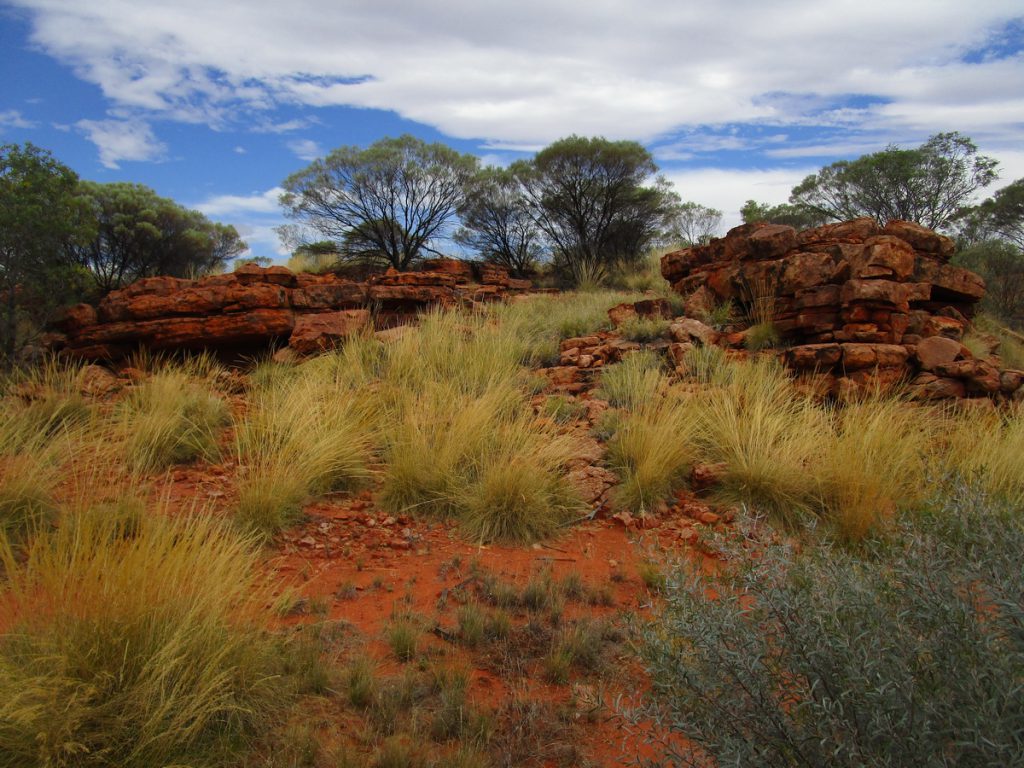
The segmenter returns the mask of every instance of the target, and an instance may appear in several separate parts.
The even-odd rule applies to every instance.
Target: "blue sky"
[[[332,147],[408,132],[480,156],[485,163],[504,164],[571,133],[637,140],[649,147],[684,199],[722,208],[726,227],[736,223],[744,199],[783,203],[793,185],[824,164],[897,144],[914,146],[938,131],[961,130],[1002,163],[1002,184],[1024,176],[1024,19],[1019,0],[856,0],[518,0],[515,4],[457,0],[416,3],[385,0],[218,0],[0,0],[0,142],[33,141],[89,179],[136,181],[239,229],[255,254],[281,258],[284,252],[272,229],[284,221],[276,202],[280,181]]]

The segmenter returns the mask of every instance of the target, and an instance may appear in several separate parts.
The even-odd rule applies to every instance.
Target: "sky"
[[[785,202],[793,185],[822,166],[895,145],[913,147],[940,131],[961,131],[1001,163],[1001,180],[987,191],[1024,176],[1024,8],[1019,0],[561,0],[395,2],[389,0],[0,0],[0,143],[32,141],[91,181],[134,181],[238,229],[254,255],[286,258],[273,227],[286,222],[277,201],[283,179],[334,148],[409,133],[477,155],[485,164],[506,165],[570,134],[634,140],[646,145],[682,197],[724,211],[723,229],[738,223],[743,201]]]

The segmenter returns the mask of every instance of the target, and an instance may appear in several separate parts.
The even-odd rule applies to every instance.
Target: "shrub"
[[[613,406],[633,409],[654,399],[667,382],[662,372],[663,364],[662,359],[655,352],[640,351],[627,354],[621,362],[602,368],[598,393]]]
[[[799,557],[773,545],[756,562],[737,551],[737,566],[716,576],[688,575],[681,566],[669,577],[665,608],[643,631],[644,657],[653,682],[654,701],[637,714],[686,739],[668,738],[660,744],[664,762],[673,765],[749,765],[775,766],[1014,765],[1024,753],[1024,709],[1019,691],[1024,665],[1020,628],[1024,619],[1024,577],[1019,565],[1024,554],[1024,534],[1017,511],[1005,511],[960,487],[905,530],[897,542],[873,543],[860,554],[824,547]]]
[[[178,518],[152,513],[135,531],[97,514],[34,537],[20,560],[8,549],[2,553],[7,579],[0,594],[0,764],[7,766],[140,766],[215,763],[228,757],[246,735],[258,731],[286,697],[288,682],[280,673],[281,645],[259,629],[259,614],[266,596],[256,579],[257,559],[251,544],[207,517]]]

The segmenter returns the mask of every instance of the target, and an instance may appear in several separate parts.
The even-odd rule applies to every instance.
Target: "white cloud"
[[[151,161],[163,159],[167,150],[166,145],[157,139],[148,123],[133,119],[108,119],[106,120],[80,120],[75,124],[98,148],[101,163],[107,168],[116,169],[121,161]]]
[[[785,169],[777,168],[745,170],[706,168],[667,172],[667,176],[683,199],[718,209],[723,212],[723,230],[727,229],[742,223],[739,211],[745,202],[750,199],[774,205],[787,202],[792,189],[809,174],[817,171],[818,166],[799,169]]]
[[[537,146],[572,132],[651,141],[683,127],[749,122],[859,126],[874,119],[887,137],[955,128],[1005,142],[1019,135],[1024,56],[962,63],[963,54],[980,46],[1008,20],[1021,15],[1019,0],[992,0],[971,4],[958,0],[848,1],[672,0],[522,0],[512,5],[453,0],[422,4],[385,0],[371,4],[350,0],[250,0],[150,2],[131,0],[12,0],[33,11],[33,41],[97,86],[118,106],[219,126],[242,112],[298,103],[310,106],[345,105],[386,109],[435,127],[452,137],[492,140],[493,148]],[[872,95],[883,107],[848,107],[848,94]],[[255,129],[298,130],[297,120]]]
[[[315,141],[311,139],[298,139],[287,142],[286,147],[301,160],[310,161],[316,160],[324,154],[323,148]]]
[[[19,110],[10,110],[0,111],[0,130],[9,128],[20,129],[30,129],[35,127],[35,123],[24,118]]]
[[[236,146],[232,149],[234,153],[242,155],[247,154],[247,150],[244,147],[240,146]]]
[[[208,216],[215,217],[243,214],[280,214],[281,210],[277,200],[284,191],[281,187],[274,187],[264,192],[251,195],[216,195],[191,206]]]

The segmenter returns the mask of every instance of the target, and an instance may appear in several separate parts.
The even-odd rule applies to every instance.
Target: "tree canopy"
[[[980,218],[983,226],[988,232],[1014,244],[1020,249],[1024,249],[1024,177],[997,191],[992,197],[982,203],[975,211]]]
[[[151,188],[139,184],[80,182],[80,195],[94,224],[92,237],[68,248],[73,262],[88,270],[100,292],[106,293],[143,277],[158,275],[185,277],[222,269],[229,260],[244,251],[246,247],[233,227],[212,222],[199,212],[187,209],[169,199],[158,196]]]
[[[77,195],[78,177],[73,171],[53,158],[51,154],[30,144],[20,145],[0,145],[0,346],[5,357],[11,358],[25,337],[21,321],[26,319],[38,327],[49,311],[56,308],[73,287],[75,280],[64,257],[66,246],[90,236],[90,222]]]
[[[573,269],[636,260],[667,228],[679,199],[665,179],[655,178],[657,168],[650,153],[637,142],[571,136],[557,141],[538,153],[531,162],[522,161],[512,167],[522,175],[536,221],[551,243],[555,252]]]
[[[978,154],[976,145],[967,137],[957,132],[935,134],[917,149],[903,149],[893,146],[855,160],[836,162],[807,177],[792,192],[789,202],[813,210],[830,219],[841,220],[869,216],[883,223],[893,219],[913,221],[932,229],[945,229],[970,202],[975,193],[987,186],[997,178],[997,160]]]
[[[456,241],[475,250],[486,260],[502,265],[519,277],[530,273],[544,250],[542,236],[524,191],[523,165],[513,169],[484,168],[467,183],[464,200],[459,208],[459,216],[463,226],[456,234]]]
[[[430,144],[410,135],[395,138],[385,138],[364,149],[353,146],[340,147],[286,179],[280,200],[289,216],[313,229],[324,238],[337,242],[343,257],[358,260],[380,260],[402,271],[426,253],[437,253],[433,245],[451,222],[462,199],[464,184],[477,168],[476,158],[461,154],[439,142]]]
[[[821,212],[802,205],[786,204],[773,205],[761,203],[748,199],[740,211],[743,222],[748,223],[762,222],[792,226],[799,231],[820,226],[828,221],[828,217]]]
[[[679,205],[671,217],[671,223],[672,233],[675,239],[688,246],[705,244],[717,234],[722,220],[722,211],[689,201]]]

